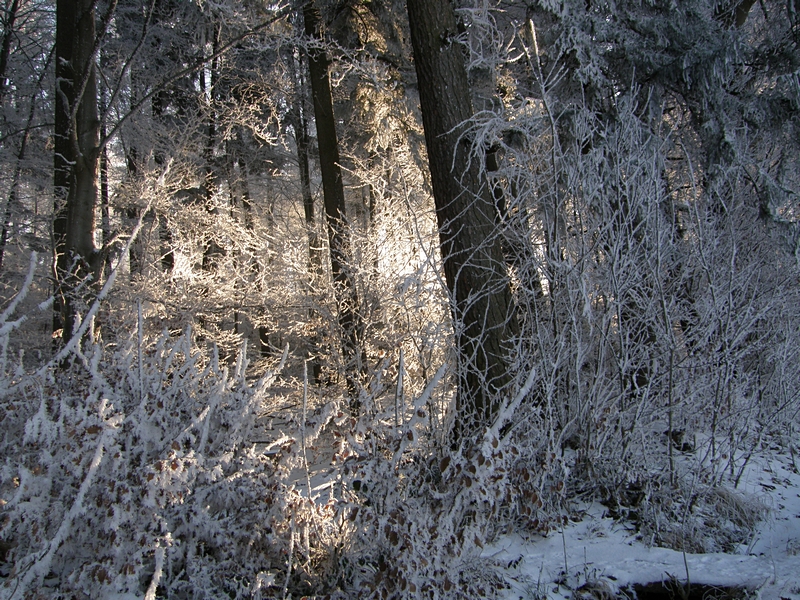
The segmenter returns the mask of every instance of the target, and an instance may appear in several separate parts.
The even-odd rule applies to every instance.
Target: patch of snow
[[[510,600],[534,598],[570,598],[581,585],[597,581],[612,591],[634,585],[665,581],[674,578],[683,583],[688,579],[693,584],[732,587],[745,587],[757,593],[762,600],[800,600],[800,477],[793,457],[777,451],[754,456],[740,483],[740,490],[757,496],[770,510],[769,516],[759,525],[751,543],[738,549],[738,553],[688,554],[664,548],[648,547],[626,524],[609,518],[604,507],[598,504],[588,506],[582,522],[568,524],[562,530],[546,537],[515,534],[504,536],[484,550],[483,556],[492,559],[504,569],[507,580],[513,584],[504,596]]]

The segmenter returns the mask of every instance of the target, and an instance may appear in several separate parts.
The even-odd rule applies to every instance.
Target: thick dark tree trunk
[[[343,352],[351,409],[355,415],[360,409],[358,394],[358,376],[364,367],[359,347],[359,333],[362,329],[358,312],[358,302],[353,279],[347,264],[349,245],[347,230],[344,192],[328,68],[329,62],[326,53],[320,49],[314,49],[309,52],[309,68],[319,149],[326,219],[328,231],[332,274],[336,297],[339,308],[339,322],[343,335]],[[305,33],[315,39],[321,39],[320,18],[317,10],[312,2],[308,2],[303,9]]]
[[[408,0],[407,5],[421,105],[446,281],[452,296],[452,307],[459,363],[459,382],[455,438],[467,437],[493,422],[499,407],[501,393],[511,381],[506,355],[506,346],[518,329],[495,214],[494,197],[477,161],[469,159],[470,143],[463,124],[474,115],[462,48],[455,39],[458,34],[455,12],[449,0]]]
[[[57,307],[61,314],[55,318],[54,326],[62,325],[64,341],[69,341],[77,329],[80,298],[75,297],[85,278],[97,275],[96,264],[97,253],[94,243],[95,221],[95,209],[98,193],[98,168],[100,152],[100,123],[97,104],[97,86],[94,66],[95,20],[94,2],[90,0],[58,0],[57,5],[56,60],[55,152],[54,179],[56,206],[54,229],[56,248],[56,276],[61,291]]]
[[[13,0],[10,6],[3,16],[3,32],[2,42],[0,42],[0,105],[2,105],[5,97],[8,62],[10,56],[11,42],[15,34],[14,26],[19,8],[19,0]]]

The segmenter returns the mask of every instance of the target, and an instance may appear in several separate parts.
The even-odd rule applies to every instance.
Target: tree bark
[[[318,48],[309,51],[309,69],[319,150],[325,210],[330,250],[331,267],[336,298],[339,308],[339,323],[343,336],[343,354],[345,361],[345,372],[350,398],[350,410],[356,415],[360,409],[358,394],[357,374],[363,371],[364,366],[359,346],[359,333],[362,329],[358,312],[358,301],[352,275],[346,262],[349,252],[344,192],[330,83],[328,72],[329,62],[325,52]],[[321,40],[320,16],[313,3],[308,1],[303,10],[305,33],[313,39]]]
[[[13,0],[10,6],[7,10],[3,20],[3,36],[0,45],[0,105],[3,105],[5,97],[8,63],[10,55],[11,42],[15,34],[14,26],[19,8],[19,0]]]
[[[309,152],[308,125],[305,115],[305,94],[301,91],[297,99],[299,105],[296,111],[296,120],[297,134],[296,138],[305,223],[308,233],[309,257],[310,273],[314,276],[318,276],[321,271],[322,260],[320,254],[320,244],[317,234],[315,215],[314,200],[311,188]]]
[[[219,65],[219,58],[211,58],[207,76],[205,70],[200,70],[200,86],[203,93],[208,99],[208,113],[206,119],[206,143],[203,151],[204,167],[205,171],[202,186],[202,190],[206,210],[214,222],[218,211],[215,201],[215,195],[217,191],[216,174],[216,167],[214,163],[214,151],[217,140],[217,117],[215,107],[215,89],[217,81]],[[204,272],[216,272],[225,253],[225,249],[217,243],[215,232],[211,231],[204,250],[202,265]],[[220,32],[220,25],[213,22],[210,26],[210,31],[212,38],[212,54],[216,55],[219,46]]]
[[[310,289],[314,291],[316,282],[322,274],[322,250],[316,223],[314,200],[311,186],[308,125],[307,79],[304,75],[303,55],[299,52],[296,58],[293,51],[290,55],[290,63],[293,68],[295,85],[294,104],[292,113],[296,144],[304,215],[308,239]],[[322,366],[319,356],[320,339],[319,332],[315,331],[309,343],[308,354],[311,358],[313,379],[318,386],[321,382]],[[312,323],[317,317],[315,309],[309,306],[308,317]]]
[[[54,326],[62,325],[64,342],[71,340],[78,324],[78,311],[80,300],[74,293],[88,276],[97,276],[95,262],[97,253],[94,242],[95,222],[95,209],[98,193],[97,179],[100,151],[100,123],[97,104],[97,86],[94,66],[95,24],[94,2],[90,0],[60,0],[57,2],[55,153],[54,180],[56,203],[54,226],[56,249],[56,277],[60,285],[58,308],[61,314],[54,319]]]
[[[477,161],[469,159],[470,147],[465,122],[474,115],[462,48],[455,39],[458,33],[455,12],[449,0],[408,0],[407,6],[439,232],[446,281],[452,297],[451,307],[456,337],[459,373],[455,440],[472,435],[493,422],[500,404],[500,394],[511,381],[506,356],[506,346],[518,330],[495,215],[494,197]]]

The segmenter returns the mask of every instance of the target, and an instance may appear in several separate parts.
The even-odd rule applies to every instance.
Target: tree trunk
[[[456,336],[459,373],[455,438],[468,437],[493,422],[499,407],[501,393],[511,381],[506,358],[506,346],[518,330],[495,215],[494,198],[477,161],[469,161],[470,143],[465,133],[465,122],[473,116],[469,84],[462,49],[455,39],[458,33],[455,12],[449,0],[408,0],[407,4],[429,164],[430,168],[446,282],[452,297],[451,307]]]
[[[309,260],[310,271],[313,276],[318,276],[321,271],[322,260],[320,254],[320,244],[317,234],[315,215],[314,200],[311,187],[309,152],[308,121],[306,117],[306,99],[305,82],[303,76],[298,74],[298,82],[294,115],[294,125],[296,129],[296,140],[305,223],[308,232]]]
[[[8,240],[13,208],[17,201],[17,193],[22,173],[22,165],[26,156],[28,141],[30,137],[33,121],[36,110],[36,94],[31,100],[26,123],[16,160],[13,177],[7,198],[0,235],[0,270],[1,272]],[[49,67],[55,51],[51,50],[37,80],[36,89],[41,91],[43,81],[49,71]]]
[[[349,251],[343,183],[340,165],[340,159],[328,70],[329,63],[326,53],[319,49],[311,49],[309,53],[309,68],[319,149],[325,209],[330,249],[331,267],[336,298],[339,308],[339,323],[343,336],[343,352],[351,411],[356,415],[360,409],[358,394],[357,374],[363,371],[364,366],[359,347],[359,332],[363,329],[357,312],[358,304],[353,278],[347,264],[347,258]],[[305,32],[309,37],[319,40],[321,36],[319,14],[311,1],[303,9]]]
[[[314,200],[311,184],[309,151],[310,143],[308,132],[307,91],[308,85],[303,69],[303,57],[301,53],[291,52],[290,57],[295,84],[294,105],[292,113],[297,151],[301,192],[308,243],[310,290],[314,293],[316,283],[323,272],[322,265],[322,250],[316,223]],[[318,386],[321,382],[322,365],[319,357],[320,339],[318,328],[315,328],[306,353],[311,357],[313,380]],[[320,318],[313,307],[308,308],[308,318],[311,323]]]
[[[217,140],[217,117],[215,107],[215,90],[219,64],[218,58],[211,58],[207,76],[205,70],[199,71],[201,89],[208,100],[208,114],[206,118],[207,135],[203,155],[205,170],[202,188],[206,210],[215,222],[218,211],[215,202],[215,196],[217,189],[214,159],[214,151]],[[204,251],[202,265],[204,272],[216,272],[225,253],[225,249],[216,242],[216,233],[212,230]],[[212,54],[216,54],[219,45],[220,33],[220,26],[215,23],[210,26],[212,38]]]
[[[0,105],[3,105],[5,97],[8,63],[10,55],[11,42],[15,34],[14,26],[19,8],[19,0],[13,0],[4,17],[3,24],[3,36],[0,45]]]
[[[59,0],[57,4],[55,152],[54,179],[56,206],[54,229],[56,248],[56,277],[61,285],[60,300],[57,304],[61,314],[54,320],[54,326],[62,325],[64,342],[70,341],[78,325],[78,311],[81,299],[73,294],[87,277],[96,276],[96,251],[94,240],[100,136],[100,123],[97,104],[97,86],[94,66],[95,20],[94,2],[90,0]]]
[[[102,253],[99,269],[104,280],[108,279],[112,270],[112,262],[110,245],[112,236],[111,221],[112,210],[110,204],[109,175],[109,160],[107,146],[104,145],[99,157],[100,200]],[[101,111],[103,115],[100,125],[100,133],[101,139],[106,139],[107,130],[106,116],[108,110],[107,87],[102,85],[100,95]]]

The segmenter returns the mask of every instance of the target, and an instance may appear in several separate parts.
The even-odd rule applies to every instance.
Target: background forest
[[[800,394],[800,4],[797,0],[292,0],[4,0],[0,60],[0,593],[3,598],[256,598],[300,596],[473,598],[498,596],[508,584],[479,553],[484,545],[507,532],[548,535],[574,517],[575,502],[594,500],[635,525],[645,543],[692,552],[731,551],[747,540],[764,510],[735,490],[753,454],[766,444],[796,450]]]

